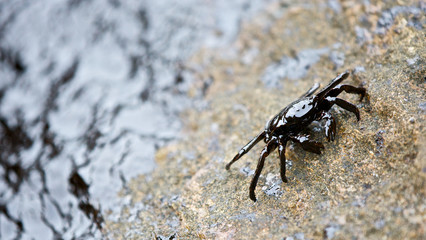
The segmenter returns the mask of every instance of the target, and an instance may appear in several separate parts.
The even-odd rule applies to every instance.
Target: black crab
[[[325,134],[328,141],[334,141],[336,132],[336,125],[334,117],[329,112],[332,106],[335,104],[342,108],[355,114],[358,121],[360,120],[360,114],[358,109],[355,105],[337,97],[342,91],[354,94],[359,94],[361,102],[366,93],[366,89],[362,87],[356,87],[349,85],[338,85],[349,76],[349,71],[346,71],[339,75],[317,94],[313,95],[320,85],[316,84],[298,99],[287,106],[266,123],[265,129],[261,132],[239,151],[233,159],[225,166],[228,171],[231,165],[248,152],[259,142],[263,139],[266,144],[260,155],[255,173],[250,185],[249,192],[250,199],[256,202],[255,190],[259,177],[264,165],[265,158],[274,150],[278,147],[278,151],[280,159],[280,172],[282,181],[287,183],[286,172],[285,146],[289,140],[300,144],[305,151],[321,154],[321,149],[325,149],[322,143],[310,140],[310,135],[302,133],[313,121],[325,120]]]

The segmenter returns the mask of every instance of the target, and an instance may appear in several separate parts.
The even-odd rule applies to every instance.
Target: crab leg
[[[249,192],[250,199],[256,202],[255,191],[256,186],[260,175],[264,165],[264,162],[266,158],[270,153],[272,151],[277,147],[277,140],[274,136],[269,143],[268,141],[268,143],[262,151],[260,155],[260,156],[257,167],[255,171],[255,174],[252,180],[250,185]]]
[[[349,85],[340,85],[336,87],[328,92],[327,96],[334,97],[336,97],[343,91],[347,92],[345,93],[360,94],[360,100],[361,102],[366,93],[366,89],[362,87],[356,87]]]
[[[345,71],[332,80],[329,84],[320,91],[316,96],[318,99],[322,99],[335,87],[349,76],[349,71]]]
[[[284,143],[280,141],[278,148],[279,155],[280,159],[280,173],[282,181],[287,183],[288,182],[286,176],[286,163],[285,152],[286,142],[284,142]]]
[[[251,150],[251,148],[255,146],[258,142],[265,138],[265,132],[263,131],[260,133],[247,144],[242,148],[230,162],[226,165],[226,169],[229,170],[231,165],[239,159],[244,155]]]
[[[328,141],[334,141],[335,137],[336,129],[336,123],[334,117],[328,112],[323,112],[319,120],[325,119],[326,120],[325,127],[325,134],[327,138]]]
[[[307,92],[303,94],[300,98],[308,97],[312,95],[319,87],[320,85],[319,83],[315,83]]]
[[[335,104],[342,108],[355,114],[356,117],[359,122],[360,119],[360,114],[358,108],[354,105],[353,104],[346,101],[342,99],[333,97],[327,97],[326,100],[330,102],[331,105]]]
[[[312,152],[317,154],[321,154],[321,149],[324,149],[324,147],[322,143],[314,141],[309,140],[310,135],[300,134],[294,137],[290,137],[291,140],[300,144],[301,144],[302,148],[306,151]]]

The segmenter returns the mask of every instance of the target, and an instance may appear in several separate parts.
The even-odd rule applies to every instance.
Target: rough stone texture
[[[425,3],[416,1],[366,1],[362,4],[357,1],[332,1],[333,8],[322,2],[297,3],[286,1],[271,6],[267,12],[242,27],[241,34],[234,44],[226,49],[206,50],[197,54],[187,66],[198,80],[193,87],[195,92],[202,87],[207,100],[203,108],[188,111],[182,116],[185,123],[184,140],[159,150],[156,159],[158,166],[153,173],[136,178],[120,194],[130,202],[123,210],[120,218],[107,223],[106,235],[116,239],[158,238],[163,239],[286,239],[425,239],[426,132],[425,127],[426,76],[425,15]],[[288,183],[282,183],[279,177],[279,164],[277,152],[268,157],[256,190],[258,202],[254,203],[248,198],[248,189],[263,142],[259,144],[228,171],[224,167],[237,151],[261,130],[270,117],[303,93],[316,82],[326,85],[335,75],[347,69],[354,70],[352,76],[345,82],[354,85],[364,85],[368,91],[369,98],[360,103],[357,96],[342,93],[341,97],[357,105],[362,113],[359,123],[352,114],[336,107],[332,111],[337,120],[337,136],[334,142],[327,142],[320,124],[312,124],[311,131],[315,138],[323,142],[326,150],[320,155],[306,152],[293,143],[287,147]],[[261,79],[269,65],[274,65],[286,56],[297,60],[298,53],[308,49],[325,49],[330,49],[298,79],[285,78],[280,80],[281,89],[270,89]],[[334,56],[339,56],[339,63],[333,62]]]

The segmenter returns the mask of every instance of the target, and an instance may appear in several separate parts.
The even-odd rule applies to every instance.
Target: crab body
[[[264,140],[266,144],[272,136],[287,136],[297,134],[301,131],[314,120],[318,116],[318,112],[315,108],[317,104],[312,96],[308,98],[305,98],[298,101],[294,102],[284,109],[270,120],[266,124],[265,129],[266,135]]]
[[[230,170],[230,166],[248,152],[255,145],[263,139],[266,144],[261,153],[255,173],[250,186],[249,193],[250,199],[256,202],[256,199],[254,191],[266,157],[277,147],[280,158],[280,173],[283,182],[287,182],[285,164],[285,148],[288,141],[292,141],[300,144],[304,150],[319,154],[324,147],[322,143],[310,140],[310,135],[302,133],[314,121],[325,120],[325,134],[329,142],[335,139],[336,128],[335,119],[329,112],[332,106],[335,104],[355,114],[358,121],[360,117],[359,111],[356,106],[344,100],[336,97],[343,91],[361,95],[360,102],[366,94],[366,89],[361,87],[356,87],[349,85],[338,85],[349,76],[348,70],[334,78],[325,88],[323,88],[318,94],[314,95],[315,91],[319,88],[319,84],[315,85],[304,94],[297,100],[293,102],[283,109],[266,123],[265,129],[261,132],[239,151],[237,155],[226,165],[226,169]]]

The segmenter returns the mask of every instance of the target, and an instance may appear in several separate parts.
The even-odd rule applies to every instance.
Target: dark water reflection
[[[188,98],[188,91],[193,77],[184,65],[184,61],[199,48],[220,46],[232,42],[238,32],[240,21],[252,15],[268,3],[260,0],[216,1],[193,0],[175,1],[118,1],[76,0],[48,1],[6,0],[0,2],[0,233],[0,239],[50,239],[54,238],[75,239],[100,238],[106,209],[117,215],[124,204],[117,196],[117,192],[124,187],[129,179],[139,174],[149,173],[155,166],[154,157],[156,149],[179,137],[181,125],[178,116],[183,109],[196,106],[203,96],[203,90],[193,99]]]

